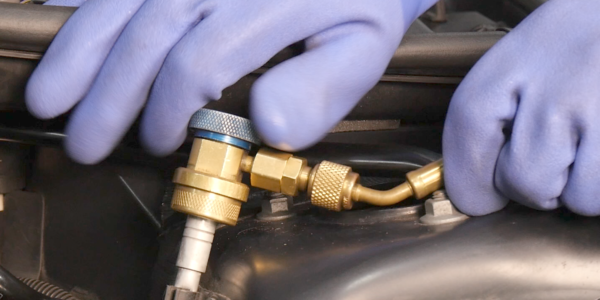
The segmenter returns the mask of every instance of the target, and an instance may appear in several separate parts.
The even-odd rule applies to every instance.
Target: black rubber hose
[[[326,160],[351,167],[355,171],[362,175],[381,176],[390,176],[395,177],[411,171],[434,161],[438,160],[443,157],[438,153],[421,148],[392,144],[380,145],[347,144],[325,143],[320,143],[300,153],[294,153],[298,156],[307,158],[309,165],[313,166],[323,160]]]
[[[14,276],[7,270],[0,265],[0,299],[5,300],[56,300],[55,298],[51,298],[37,292]]]

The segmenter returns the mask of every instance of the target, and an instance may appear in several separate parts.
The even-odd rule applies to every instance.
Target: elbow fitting
[[[349,167],[324,160],[313,168],[307,167],[305,159],[263,148],[257,154],[254,158],[246,157],[242,163],[242,170],[250,173],[252,186],[289,195],[297,195],[299,191],[307,191],[313,205],[335,211],[348,210],[352,208],[354,202],[363,202],[379,206],[386,206],[395,204],[412,196],[418,199],[422,199],[433,192],[443,187],[443,161],[439,160],[406,174],[407,181],[391,190],[385,191],[374,190],[358,184],[360,176]]]
[[[308,193],[314,205],[337,211],[352,209],[352,202],[363,202],[379,206],[386,206],[398,203],[412,196],[418,199],[421,199],[443,187],[443,161],[439,160],[406,174],[407,181],[404,183],[392,189],[385,191],[374,190],[363,186],[358,183],[359,176],[348,167],[326,161],[315,167],[311,173],[308,186]]]

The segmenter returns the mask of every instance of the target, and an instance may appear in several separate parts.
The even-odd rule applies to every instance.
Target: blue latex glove
[[[410,23],[437,1],[433,0],[321,0],[305,1],[257,0],[89,0],[83,4],[61,29],[31,78],[26,91],[28,109],[39,118],[52,118],[65,112],[81,101],[73,113],[67,127],[66,150],[76,160],[83,163],[96,163],[109,154],[146,104],[141,126],[141,141],[153,154],[162,155],[172,152],[183,142],[190,116],[209,101],[220,98],[222,90],[265,63],[275,54],[290,44],[306,39],[306,52],[271,69],[256,82],[251,93],[251,116],[262,138],[270,145],[285,150],[296,150],[307,147],[321,139],[331,128],[347,114],[364,94],[377,83]],[[54,3],[76,5],[82,1],[62,0]]]
[[[600,110],[600,44],[598,38],[600,31],[600,3],[596,0],[553,0],[542,6],[490,50],[474,67],[457,90],[452,100],[446,121],[443,142],[446,189],[458,208],[467,214],[482,215],[502,209],[512,199],[531,207],[544,210],[554,209],[562,205],[579,214],[592,216],[600,214],[600,119],[597,115]]]

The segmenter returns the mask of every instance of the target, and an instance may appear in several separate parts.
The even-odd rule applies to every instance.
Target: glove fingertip
[[[88,165],[97,164],[109,156],[119,141],[118,137],[119,135],[115,129],[108,129],[106,125],[98,120],[98,114],[91,114],[90,111],[94,111],[95,108],[88,106],[80,106],[71,117],[67,125],[65,132],[67,136],[64,143],[65,152],[75,161],[79,163]]]
[[[49,99],[44,95],[48,95],[48,92],[45,86],[41,84],[39,78],[34,74],[28,83],[25,90],[25,103],[28,110],[31,114],[37,118],[42,119],[48,119],[56,117],[58,114],[53,112],[51,108],[54,102]]]
[[[329,127],[335,124],[338,120],[332,120],[333,117],[324,115],[325,113],[320,104],[326,102],[319,92],[311,93],[309,88],[303,88],[303,84],[298,81],[292,84],[277,70],[273,70],[260,78],[254,85],[251,91],[251,98],[250,113],[256,129],[263,140],[268,145],[284,151],[298,151],[309,147],[315,144],[329,131]]]
[[[159,157],[164,157],[176,151],[184,142],[187,136],[186,126],[177,130],[171,130],[158,128],[157,124],[148,124],[155,119],[144,115],[139,136],[142,145],[146,151],[152,155]],[[172,127],[174,124],[167,124],[168,127]]]
[[[103,151],[103,146],[99,144],[96,144],[97,147],[91,146],[89,145],[89,141],[82,141],[75,139],[71,137],[67,137],[64,144],[65,149],[69,157],[70,157],[75,161],[81,164],[90,165],[96,164],[100,162],[109,155],[109,151]]]
[[[149,153],[154,156],[160,157],[164,157],[169,155],[176,151],[183,143],[186,137],[186,134],[180,135],[177,138],[171,139],[168,141],[160,141],[153,139],[141,138],[142,144],[144,148]]]

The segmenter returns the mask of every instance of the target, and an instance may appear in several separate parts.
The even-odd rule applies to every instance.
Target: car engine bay
[[[454,90],[481,56],[545,0],[451,0],[441,1],[411,26],[380,81],[322,142],[293,156],[258,146],[247,119],[250,87],[264,71],[304,51],[301,43],[286,48],[265,65],[222,92],[224,96],[197,113],[203,117],[190,123],[190,136],[175,154],[160,158],[145,153],[139,142],[135,124],[114,153],[100,164],[89,166],[74,163],[62,150],[68,114],[49,121],[37,120],[27,112],[24,97],[26,82],[53,38],[75,8],[41,6],[42,1],[23,4],[0,1],[0,299],[178,299],[248,300],[253,299],[598,299],[600,295],[600,241],[594,240],[600,228],[599,219],[581,217],[564,209],[542,213],[514,203],[497,213],[481,217],[467,217],[456,210],[437,182],[430,181],[427,166],[439,167],[444,119]],[[207,261],[201,274],[199,291],[175,288],[182,265],[182,237],[197,237],[212,230],[203,254]],[[390,189],[404,182],[410,183],[408,200],[377,207],[366,201],[368,194]],[[326,166],[333,169],[345,165],[339,197],[328,198],[331,191],[323,191],[322,202],[315,200]],[[220,207],[190,205],[198,190],[215,192],[205,197],[227,201],[236,213],[222,212]],[[209,219],[196,234],[183,212]],[[362,195],[353,195],[357,182],[359,173]],[[188,264],[200,264],[195,253]],[[231,172],[227,164],[238,159]]]

